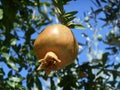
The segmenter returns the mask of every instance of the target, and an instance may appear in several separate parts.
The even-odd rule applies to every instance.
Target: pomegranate
[[[34,43],[34,49],[35,53],[38,58],[40,63],[41,63],[37,70],[42,70],[42,69],[46,70],[46,75],[47,75],[53,70],[58,70],[65,67],[66,66],[72,63],[75,59],[78,53],[78,43],[77,43],[75,38],[73,34],[69,28],[64,25],[60,24],[56,24],[49,26],[42,31],[37,38]]]

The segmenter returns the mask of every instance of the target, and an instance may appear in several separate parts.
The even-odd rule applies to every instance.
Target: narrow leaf
[[[83,25],[79,24],[72,24],[67,27],[78,29],[82,29],[85,30],[86,29]]]
[[[104,65],[105,65],[108,59],[109,53],[107,52],[105,53],[104,53],[102,58],[103,64]]]
[[[37,86],[39,90],[42,90],[42,85],[38,77],[37,76],[35,80],[36,86]]]
[[[76,17],[72,17],[68,18],[65,18],[65,22],[68,23],[74,20]]]
[[[6,75],[5,74],[5,73],[0,65],[0,76]]]
[[[103,11],[101,7],[100,9],[95,10],[94,13],[97,14],[101,13]]]
[[[99,0],[96,0],[97,3],[100,7],[101,5],[101,4]]]
[[[34,85],[34,78],[32,74],[28,74],[27,77],[27,86],[29,90],[31,90],[31,89]]]
[[[10,77],[9,80],[17,83],[22,82],[23,78],[21,77]]]
[[[77,11],[74,11],[66,13],[62,16],[65,17],[69,17],[73,16],[79,12]]]
[[[14,62],[10,60],[6,62],[8,63],[7,64],[12,68],[17,71],[19,70],[16,66]]]
[[[3,17],[3,9],[0,9],[0,21]]]

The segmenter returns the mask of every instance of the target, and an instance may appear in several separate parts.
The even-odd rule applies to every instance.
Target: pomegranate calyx
[[[47,52],[43,59],[39,59],[41,60],[37,61],[41,63],[39,67],[38,66],[37,70],[42,70],[42,69],[46,70],[46,75],[47,75],[53,70],[58,70],[58,66],[57,68],[58,63],[62,62],[60,61],[62,60],[58,59],[57,55],[53,52]]]

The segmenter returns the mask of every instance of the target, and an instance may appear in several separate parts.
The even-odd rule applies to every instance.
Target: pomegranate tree
[[[47,75],[53,70],[58,70],[65,67],[66,66],[72,63],[75,59],[78,53],[78,43],[77,43],[75,38],[73,34],[69,28],[64,25],[60,24],[55,24],[50,26],[49,26],[42,31],[37,38],[34,43],[34,50],[36,55],[38,59],[38,62],[40,62],[40,65],[37,70],[42,70],[42,69],[46,70],[46,75]]]

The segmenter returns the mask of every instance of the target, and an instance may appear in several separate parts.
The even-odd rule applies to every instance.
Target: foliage
[[[88,28],[90,28],[93,32],[93,41],[88,41],[88,48],[89,46],[88,54],[90,61],[90,63],[87,63],[91,71],[92,68],[91,74],[92,80],[90,80],[90,83],[93,83],[93,85],[92,89],[96,89],[97,88],[107,90],[116,90],[120,89],[119,80],[118,80],[120,77],[119,78],[120,68],[119,70],[120,61],[119,63],[120,57],[119,58],[120,50],[120,29],[119,24],[120,20],[120,12],[119,14],[120,9],[120,5],[119,0],[95,0],[91,0],[93,3],[97,8],[95,11],[92,7],[88,15],[85,14],[86,17],[85,20],[86,23]],[[102,45],[106,45],[104,49],[104,51],[102,51],[98,48],[100,43],[102,43]],[[105,30],[109,32],[105,34],[107,35],[106,36],[100,35],[100,31],[104,32]],[[89,85],[85,88],[88,89],[91,87],[91,84],[87,83]],[[87,39],[89,36],[86,35]],[[102,26],[101,23],[98,22],[102,22]],[[89,78],[88,81],[89,83]],[[93,23],[94,21],[94,25]],[[90,76],[89,74],[88,76]],[[85,36],[85,33],[84,34]],[[85,73],[85,70],[84,71]],[[91,82],[92,81],[94,82]]]
[[[79,58],[77,58],[76,62],[59,71],[55,73],[54,71],[51,75],[47,77],[44,75],[45,71],[37,71],[36,69],[38,65],[37,59],[35,56],[33,49],[33,44],[36,37],[33,37],[39,34],[39,29],[42,29],[49,24],[54,23],[55,18],[59,20],[59,23],[65,24],[67,26],[71,28],[80,28],[85,29],[85,27],[80,24],[76,24],[72,21],[76,18],[77,11],[65,12],[64,6],[72,0],[53,0],[49,2],[37,0],[0,0],[0,89],[3,90],[43,90],[44,86],[43,82],[50,82],[49,89],[53,90],[57,90],[58,87],[64,90],[81,90],[79,89],[92,90],[100,89],[109,90],[113,90],[120,89],[119,79],[120,71],[119,69],[120,63],[116,63],[114,57],[117,57],[119,54],[120,42],[119,44],[120,38],[120,20],[120,5],[119,0],[105,0],[99,0],[91,1],[97,6],[97,10],[91,9],[92,13],[85,18],[85,22],[88,27],[93,30],[95,37],[92,38],[94,42],[90,41],[86,41],[85,47],[87,47],[89,56],[93,57],[90,62],[86,62],[81,65],[79,62]],[[102,30],[103,29],[108,26],[113,30],[110,30],[105,39],[101,37],[97,37],[96,31],[99,31],[91,23],[91,21],[96,23],[98,19],[102,20],[106,23],[101,26]],[[97,57],[92,54],[97,50],[93,49],[93,44],[89,43],[101,42],[108,45],[109,45],[101,55],[101,59]],[[102,12],[106,17],[99,17]],[[83,33],[86,39],[90,36]]]

